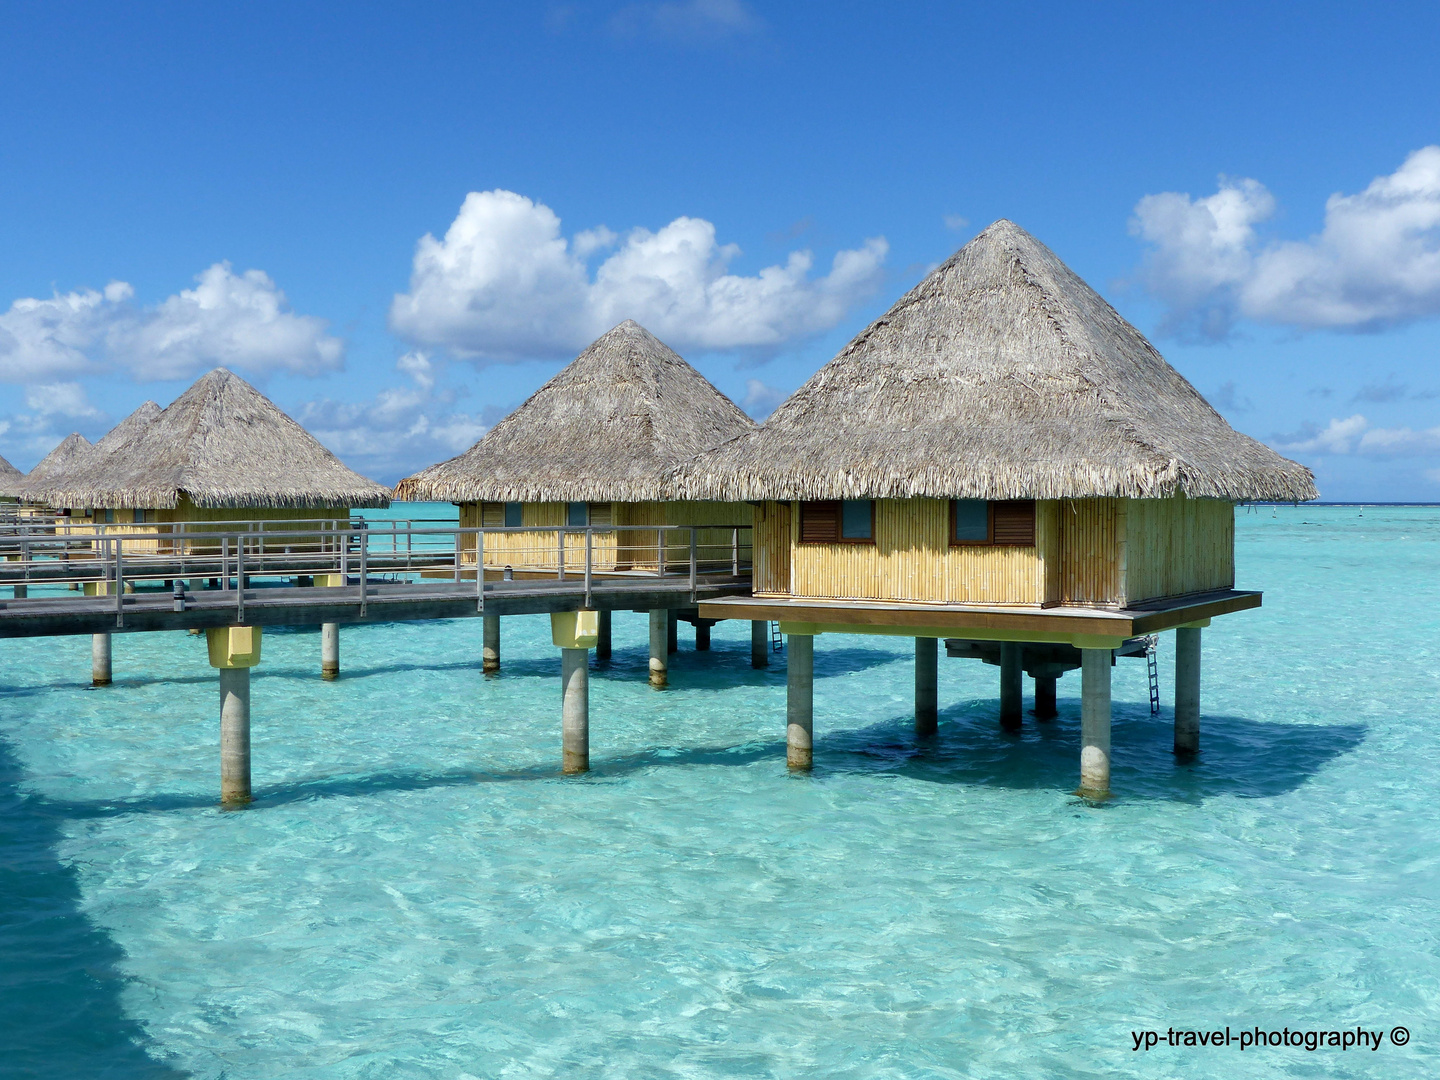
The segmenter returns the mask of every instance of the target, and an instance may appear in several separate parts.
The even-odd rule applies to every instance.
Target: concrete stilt
[[[927,737],[936,734],[938,723],[938,640],[934,638],[917,637],[915,644],[915,731],[917,736]]]
[[[787,764],[790,769],[809,770],[813,763],[813,637],[805,635],[790,635],[787,644]]]
[[[1035,691],[1035,703],[1034,714],[1038,720],[1046,720],[1053,719],[1057,714],[1057,676],[1037,676],[1034,681]]]
[[[753,668],[764,668],[768,666],[769,660],[769,646],[768,623],[764,620],[751,620],[751,662]]]
[[[28,586],[23,584],[16,584],[13,589],[14,598],[17,599],[28,598]]]
[[[482,616],[483,630],[482,659],[482,673],[491,674],[498,672],[500,668],[500,615],[486,614]]]
[[[652,687],[665,688],[668,684],[668,656],[667,641],[669,622],[669,612],[665,609],[654,609],[649,612],[649,682]]]
[[[250,674],[249,667],[220,668],[221,724],[221,802],[227,805],[241,805],[251,801]]]
[[[678,651],[678,615],[674,609],[668,609],[667,614],[667,652],[672,654]]]
[[[323,623],[321,627],[321,674],[323,680],[334,680],[338,678],[340,670],[339,653],[339,629],[337,623]]]
[[[1113,653],[1107,649],[1082,649],[1082,734],[1081,781],[1077,794],[1089,799],[1105,799],[1110,793],[1111,666]]]
[[[711,624],[703,621],[697,621],[695,628],[695,646],[697,651],[708,651],[711,646]]]
[[[1175,701],[1174,724],[1174,751],[1177,756],[1188,757],[1199,751],[1201,657],[1202,630],[1198,627],[1179,627],[1176,631]]]
[[[111,685],[112,680],[112,635],[108,633],[92,634],[92,685],[97,686]]]
[[[1023,673],[1023,646],[1019,643],[1004,642],[1000,646],[1000,721],[1002,728],[1008,731],[1020,730],[1022,719]]]
[[[597,611],[598,637],[596,648],[596,660],[610,660],[612,653],[612,612],[608,610]]]
[[[589,765],[588,666],[589,649],[563,648],[562,653],[562,770],[566,775],[587,772]]]

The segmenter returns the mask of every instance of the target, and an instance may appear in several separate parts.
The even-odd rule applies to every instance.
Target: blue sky
[[[877,5],[680,0],[673,2],[381,5],[0,5],[0,451],[23,470],[73,429],[95,438],[148,397],[166,404],[202,371],[223,362],[253,380],[355,467],[385,482],[461,450],[611,323],[635,316],[757,415],[798,385],[926,272],[992,220],[1007,216],[1037,235],[1120,309],[1235,425],[1314,467],[1325,499],[1440,500],[1440,97],[1440,8],[1418,5]]]

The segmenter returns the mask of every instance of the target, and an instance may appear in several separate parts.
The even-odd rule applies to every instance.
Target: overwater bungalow
[[[24,474],[4,457],[0,455],[0,501],[12,503],[19,499],[20,488],[24,479]]]
[[[71,433],[25,475],[20,486],[19,494],[23,501],[48,505],[41,494],[46,485],[78,467],[93,451],[94,445],[80,433]]]
[[[726,566],[749,562],[753,508],[743,501],[685,500],[674,497],[672,472],[721,442],[754,429],[755,423],[698,371],[633,320],[627,320],[600,337],[463,454],[402,480],[396,487],[397,500],[455,502],[462,527],[506,528],[516,531],[487,535],[482,551],[486,572],[553,576],[560,567],[601,574],[652,573],[664,565],[689,562],[692,526],[700,560]],[[675,611],[651,611],[651,683],[663,687],[667,678],[666,653],[674,649]],[[499,620],[486,616],[484,666],[490,672],[499,666]],[[609,612],[601,613],[599,648],[602,656],[609,652]],[[592,528],[590,551],[577,535],[567,545],[564,528]],[[699,645],[707,648],[710,621],[696,620]],[[474,564],[474,533],[462,538]],[[616,528],[614,532],[593,533],[595,526]]]
[[[256,528],[312,527],[321,522],[344,528],[353,508],[388,506],[390,492],[350,470],[295,421],[243,379],[219,367],[199,379],[165,410],[147,401],[77,462],[42,484],[28,478],[26,491],[42,495],[51,506],[70,508],[72,524],[134,525],[123,533],[154,532],[159,550],[166,550],[186,527],[237,521],[256,522]]]
[[[754,430],[754,422],[692,366],[638,324],[629,319],[600,337],[466,452],[402,480],[395,489],[398,500],[452,502],[459,506],[461,526],[542,530],[488,536],[483,550],[486,568],[553,574],[561,558],[558,527],[615,526],[623,531],[599,535],[591,555],[593,570],[606,572],[656,568],[661,547],[674,547],[673,558],[688,557],[689,535],[671,534],[662,545],[658,530],[666,526],[712,526],[699,535],[705,548],[722,548],[729,562],[736,526],[751,526],[753,509],[743,501],[675,500],[669,476],[676,466],[737,435]],[[585,551],[574,543],[562,553],[567,568],[584,568]],[[748,529],[739,537],[749,558]]]
[[[1037,714],[1053,714],[1055,676],[1082,667],[1084,735],[1081,791],[1098,797],[1109,790],[1110,665],[1138,636],[1178,627],[1176,747],[1182,754],[1198,747],[1200,629],[1217,615],[1260,605],[1260,593],[1235,591],[1234,504],[1252,500],[1303,501],[1317,497],[1311,472],[1233,429],[1142,335],[1040,242],[1007,220],[985,229],[855,338],[755,431],[737,437],[681,472],[678,492],[687,498],[756,503],[754,596],[704,603],[701,615],[779,619],[790,638],[790,761],[799,768],[811,764],[810,653],[815,635],[834,632],[902,635],[917,638],[916,722],[922,734],[934,729],[936,639],[946,639],[952,654],[1000,660],[1002,722],[1019,726],[1023,669],[1037,676]]]

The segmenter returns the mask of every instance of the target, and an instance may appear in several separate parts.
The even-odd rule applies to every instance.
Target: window
[[[584,502],[569,502],[567,506],[567,525],[571,527],[585,527],[588,523],[588,504]]]
[[[133,523],[140,524],[146,523],[147,519],[147,511],[143,509],[137,509],[133,511]]]
[[[1033,500],[986,501],[982,500],[952,500],[950,512],[951,531],[950,544],[956,545],[1035,546],[1035,504]]]
[[[505,502],[503,513],[504,528],[517,528],[522,526],[522,502]]]
[[[593,502],[588,504],[589,524],[593,527],[609,526],[613,524],[612,504],[608,502]]]
[[[832,500],[801,503],[800,537],[801,543],[874,543],[874,500]]]
[[[115,513],[113,509],[105,509],[103,512],[103,522],[108,524],[115,522]]]

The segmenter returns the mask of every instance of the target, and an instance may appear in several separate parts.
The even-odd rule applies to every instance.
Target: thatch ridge
[[[94,451],[94,445],[80,433],[71,433],[25,475],[18,489],[18,495],[22,500],[53,505],[46,496],[49,485],[63,476],[82,466]]]
[[[0,498],[18,499],[25,475],[4,457],[0,455]]]
[[[1311,472],[1233,429],[1134,327],[1039,241],[1007,220],[990,226],[913,288],[783,403],[757,431],[740,436],[679,470],[676,479],[682,498],[734,500],[937,497],[948,498],[1210,497],[1232,500],[1302,501],[1318,497]]]
[[[626,320],[599,338],[464,453],[402,480],[396,488],[397,500],[475,502],[651,501],[672,498],[671,473],[678,464],[695,459],[721,442],[754,429],[754,422],[698,371],[633,320]]]
[[[114,450],[50,485],[46,499],[53,505],[111,508],[173,509],[185,498],[202,508],[320,508],[383,507],[389,505],[390,490],[351,471],[309,433],[245,380],[220,367],[197,380],[188,390],[146,424],[132,414],[121,426],[134,422],[129,433],[118,435]]]

